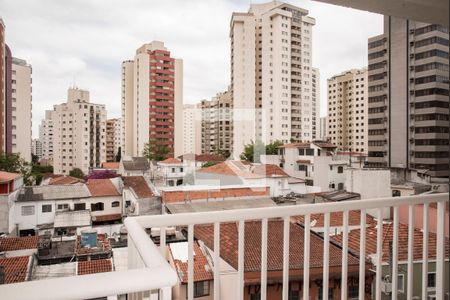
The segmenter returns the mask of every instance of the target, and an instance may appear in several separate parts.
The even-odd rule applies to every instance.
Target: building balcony
[[[87,299],[103,297],[115,299],[122,295],[128,295],[128,299],[172,299],[172,288],[180,283],[180,270],[175,269],[167,260],[166,230],[175,227],[184,229],[186,233],[186,270],[181,271],[189,300],[194,299],[194,273],[203,271],[194,267],[198,244],[199,237],[209,235],[209,240],[205,240],[205,245],[214,250],[210,254],[212,281],[210,290],[215,299],[249,299],[250,288],[257,286],[260,299],[289,299],[292,284],[297,285],[303,299],[321,299],[314,292],[320,284],[323,299],[328,299],[329,283],[339,287],[340,299],[381,299],[388,296],[396,300],[390,288],[399,286],[399,278],[404,278],[402,296],[411,297],[418,284],[423,289],[420,295],[413,295],[423,299],[433,296],[444,300],[445,266],[448,262],[448,239],[445,232],[447,193],[402,197],[396,197],[311,204],[166,215],[129,217],[124,220],[128,234],[128,270],[0,285],[1,299],[61,299]],[[219,269],[224,266],[222,259],[230,250],[221,245],[230,242],[225,234],[233,232],[236,259],[226,271]],[[245,261],[247,255],[255,241],[260,250],[256,262]],[[369,231],[361,230],[355,239],[350,223],[356,210],[359,229],[371,227]],[[156,228],[161,233],[158,247],[145,230],[149,228]],[[338,239],[324,232],[333,232],[336,213],[340,216],[340,233]],[[388,252],[392,253],[388,260],[392,268],[392,282],[383,273],[386,269],[386,260]],[[316,227],[317,213],[323,217],[322,232],[311,231]],[[273,249],[277,249],[279,265],[277,271],[273,270]],[[429,271],[435,274],[432,280],[435,288],[431,293],[428,286]],[[387,211],[392,211],[392,221],[383,221],[383,215]],[[422,220],[423,228],[414,228],[415,216]],[[405,208],[409,218],[408,226],[403,223]],[[248,271],[248,265],[257,266],[257,271]],[[386,245],[387,231],[393,240]],[[435,262],[435,269],[428,271],[428,265]],[[407,279],[397,275],[407,270]],[[233,282],[226,276],[236,276]],[[302,268],[293,268],[298,262]],[[300,229],[302,235],[293,234]],[[376,216],[368,221],[369,214]],[[316,264],[320,255],[320,267]],[[423,275],[414,273],[421,270]],[[422,267],[417,269],[418,261]],[[312,249],[321,249],[314,253]],[[318,247],[317,241],[322,241]]]

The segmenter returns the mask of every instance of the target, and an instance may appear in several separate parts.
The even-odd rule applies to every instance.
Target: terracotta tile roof
[[[103,162],[102,164],[102,168],[111,170],[115,170],[119,169],[119,167],[120,163],[118,162]]]
[[[289,176],[283,169],[278,166],[274,164],[263,164],[259,165],[255,165],[252,171],[254,174],[263,175],[267,177],[287,177]]]
[[[182,243],[174,243],[170,244],[169,249],[170,254],[172,258],[180,280],[183,284],[188,282],[188,263],[187,259],[178,259],[178,255],[187,257],[187,252],[188,250],[187,246],[187,241]],[[197,241],[196,243],[195,241],[193,251],[194,249],[194,282],[200,281],[213,280],[213,273],[207,259]],[[179,251],[185,251],[186,253],[176,253]],[[184,244],[186,244],[185,250],[184,248]]]
[[[39,237],[37,236],[28,236],[26,237],[8,237],[0,238],[0,252],[7,251],[11,251],[29,249],[37,249],[37,245]]]
[[[298,160],[297,159],[296,163],[305,164],[311,164],[311,161],[309,160],[300,160],[302,159]]]
[[[255,178],[263,178],[279,176],[289,176],[281,168],[275,165],[271,164],[255,164],[253,165],[248,162],[238,161],[225,161],[215,165],[198,170],[197,172],[205,173],[220,174],[220,175],[237,176],[248,179]]]
[[[241,188],[235,188],[213,189],[209,190],[171,191],[161,191],[161,198],[164,203],[175,203],[202,199],[223,198],[235,197],[256,196],[269,196],[269,187],[256,187],[252,188],[248,187]]]
[[[246,272],[256,271],[260,271],[261,263],[261,221],[247,221],[245,224],[245,239],[244,262],[244,268]],[[283,220],[272,220],[268,222],[268,242],[267,271],[281,271],[283,268]],[[232,266],[237,269],[238,265],[238,223],[222,223],[220,226],[220,254],[222,258]],[[303,253],[304,231],[303,227],[290,223],[290,237],[289,262],[291,271],[295,269],[300,270],[303,268]],[[323,239],[315,233],[311,232],[310,245],[310,268],[322,268],[323,264]],[[214,230],[212,225],[197,225],[195,228],[195,238],[203,241],[208,248],[214,249]],[[330,242],[330,259],[329,263],[330,267],[337,266],[341,266],[342,249]],[[350,253],[348,261],[349,265],[357,266],[359,262],[358,258]]]
[[[189,153],[179,156],[178,158],[182,160],[192,160],[202,162],[219,162],[227,160],[223,157],[224,156],[213,154],[197,154]]]
[[[151,189],[148,185],[146,181],[143,176],[124,176],[126,177],[122,177],[125,189],[126,188],[132,189],[138,198],[149,198],[154,196],[154,195]]]
[[[310,146],[310,143],[292,143],[288,144],[285,144],[281,146],[277,147],[280,148],[305,148]]]
[[[233,169],[225,162],[223,162],[215,165],[203,168],[202,168],[196,172],[206,173],[210,173],[226,175],[235,176],[237,175]]]
[[[123,219],[121,214],[107,214],[109,215],[93,216],[92,217],[92,221],[97,222],[101,222],[114,221]]]
[[[18,173],[13,173],[2,171],[0,171],[0,182],[11,181],[15,179],[16,178],[22,176]]]
[[[22,282],[26,280],[28,268],[29,260],[29,256],[20,256],[18,257],[0,258],[0,266],[3,266],[5,271],[5,283],[9,284],[14,283]]]
[[[406,261],[408,257],[408,225],[399,223],[399,233],[398,256],[398,261]],[[366,256],[376,254],[377,234],[377,226],[373,226],[366,228]],[[383,255],[382,259],[384,263],[389,261],[389,242],[393,240],[393,224],[383,224]],[[414,243],[413,254],[414,260],[418,261],[422,260],[423,242],[423,234],[421,230],[415,228],[414,233]],[[348,242],[349,248],[357,253],[359,253],[360,229],[350,230]],[[436,246],[437,238],[435,233],[429,232],[429,258],[432,259],[436,258]],[[449,239],[445,238],[445,256],[449,258]],[[341,243],[342,241],[342,234],[332,237],[336,242]]]
[[[182,164],[181,160],[180,160],[176,158],[168,158],[164,160],[159,162],[159,163],[164,164]]]
[[[111,272],[112,270],[112,266],[111,259],[96,259],[98,260],[83,261],[79,261],[78,264],[78,268],[77,275],[96,274],[94,273]]]
[[[331,143],[325,142],[314,142],[312,143],[321,148],[337,148],[337,146]]]
[[[58,176],[60,177],[51,178],[48,184],[51,185],[58,185],[73,184],[85,182],[81,179],[70,176]]]
[[[110,179],[89,179],[86,185],[89,190],[89,191],[93,197],[114,196],[119,196],[121,195]]]
[[[339,227],[343,226],[343,212],[331,212],[330,215],[330,227]],[[360,210],[353,210],[349,212],[349,226],[356,226],[360,225]],[[324,227],[324,214],[311,214],[311,222],[315,222],[313,227],[320,228]],[[373,217],[366,213],[366,226],[375,226],[376,222]],[[296,216],[292,218],[299,223],[304,224],[304,216]]]

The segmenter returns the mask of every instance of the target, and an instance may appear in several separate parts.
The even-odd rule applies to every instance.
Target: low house
[[[89,199],[90,205],[90,211],[92,218],[92,222],[95,224],[111,223],[122,220],[122,182],[120,178],[114,178],[110,179],[89,179],[86,185],[91,195]]]
[[[214,278],[212,269],[205,254],[205,250],[200,246],[198,242],[195,242],[193,250],[194,260],[194,276],[193,280],[194,284],[194,298],[205,300],[213,299],[214,291],[213,279]],[[172,300],[183,300],[187,299],[188,267],[188,242],[169,243],[169,262],[173,268],[177,271],[178,277],[178,282],[172,289]]]
[[[222,299],[234,299],[236,295],[235,287],[238,279],[238,225],[235,221],[231,223],[220,223],[220,255],[221,259],[220,268],[221,285],[220,295]],[[261,263],[261,221],[246,221],[245,225],[244,274],[244,299],[259,299],[260,295]],[[283,220],[269,220],[268,224],[267,245],[267,299],[275,300],[282,299],[283,243],[278,242],[283,239]],[[290,223],[289,264],[289,299],[300,299],[302,292],[303,280],[304,230],[302,226]],[[324,241],[321,236],[311,231],[310,242],[310,299],[321,299],[323,267],[323,249]],[[331,242],[329,246],[330,253],[329,268],[329,287],[330,299],[340,299],[340,286],[342,270],[342,248]],[[348,299],[358,297],[359,260],[357,255],[348,252]],[[196,225],[194,232],[195,238],[205,245],[207,257],[214,258],[214,227],[210,225]],[[366,263],[366,282],[370,283],[374,274],[370,271],[371,264]],[[370,299],[370,291],[366,291],[366,299]]]
[[[205,164],[210,163],[218,163],[222,162],[226,160],[223,156],[214,154],[195,154],[189,153],[178,157],[184,164],[187,169],[191,171],[196,170],[202,168]]]
[[[127,176],[122,178],[124,186],[123,191],[123,214],[128,216],[147,215],[161,214],[161,201],[157,195],[153,191],[149,184],[143,176]]]
[[[123,176],[150,176],[151,174],[150,164],[147,158],[143,157],[130,157],[128,158],[122,158],[121,162],[120,162],[118,170],[118,174],[122,175]]]
[[[14,229],[14,216],[12,208],[21,188],[22,188],[23,184],[23,177],[19,174],[0,171],[0,233],[11,233]]]
[[[181,160],[174,158],[168,158],[164,160],[157,163],[158,168],[157,173],[162,177],[164,186],[176,186],[183,185],[183,181],[185,174],[185,169],[184,164]]]
[[[393,288],[390,286],[391,278],[382,285],[386,288],[382,294],[382,299],[391,299],[391,289],[398,292],[398,299],[402,300],[407,298],[406,296],[408,275],[407,270],[408,249],[407,245],[408,237],[408,225],[399,222],[398,232],[400,243],[398,249],[398,288]],[[413,238],[414,242],[413,261],[413,295],[412,299],[421,299],[422,293],[422,280],[423,246],[423,231],[415,228]],[[428,256],[429,260],[428,267],[428,289],[429,299],[435,299],[436,277],[436,247],[437,237],[435,233],[429,231],[428,249],[429,253]],[[391,274],[390,255],[390,245],[393,241],[393,232],[394,228],[392,223],[383,223],[382,258],[382,278],[387,278]],[[376,258],[377,240],[377,226],[370,226],[366,228],[366,255],[374,262]],[[349,249],[359,254],[360,234],[360,229],[355,229],[348,232],[348,243]],[[445,273],[447,277],[449,273],[449,240],[447,237],[444,242],[445,246]],[[447,296],[449,292],[449,282],[445,280],[444,288],[444,292]],[[342,243],[342,234],[332,237],[337,243]]]

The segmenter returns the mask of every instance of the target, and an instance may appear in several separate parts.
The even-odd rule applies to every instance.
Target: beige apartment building
[[[201,116],[201,104],[185,104],[183,107],[183,155],[191,153],[196,154],[201,154],[201,125],[202,121]]]
[[[116,157],[121,149],[122,138],[121,134],[122,130],[122,122],[121,118],[110,119],[106,120],[106,162],[112,162],[116,161]]]
[[[105,105],[90,103],[89,91],[76,88],[68,88],[67,102],[54,106],[53,123],[53,165],[55,174],[63,174],[67,175],[73,168],[80,168],[86,175],[92,167],[100,167],[102,162],[106,162],[106,112]]]
[[[32,121],[32,67],[24,60],[12,57],[11,89],[12,93],[11,109],[12,153],[19,153],[22,158],[28,162],[31,162]]]
[[[134,60],[123,61],[122,66],[122,94],[123,154],[127,156],[141,156],[146,143],[155,142],[166,145],[169,150],[169,157],[182,155],[183,147],[182,133],[183,117],[183,60],[173,58],[163,42],[157,41],[150,42],[137,49]]]
[[[361,69],[354,69],[346,71],[327,80],[328,108],[328,126],[326,135],[330,140],[330,142],[336,145],[338,151],[346,151],[362,153],[367,153],[368,147],[368,97],[367,68]]]
[[[449,177],[449,37],[448,28],[438,25],[428,24],[391,17],[384,17],[384,34],[370,38],[368,44],[369,125],[369,165],[373,167],[386,167],[397,168],[401,170],[416,169],[426,170],[433,177]]]
[[[318,97],[318,92],[313,96],[313,77],[319,74],[312,69],[312,28],[316,20],[308,16],[308,11],[292,5],[277,1],[260,4],[251,4],[248,13],[233,13],[231,21],[230,35],[231,43],[231,89],[234,109],[233,152],[235,157],[239,157],[245,144],[253,140],[259,139],[265,143],[269,143],[279,139],[286,144],[291,141],[309,141],[316,138],[318,106],[319,101],[314,101],[314,97]]]
[[[51,164],[53,160],[53,150],[54,128],[54,120],[56,120],[56,112],[53,110],[46,110],[44,119],[42,119],[39,128],[39,140],[41,141],[42,149],[42,155],[41,159],[42,159]]]
[[[223,153],[226,152],[231,153],[233,148],[233,117],[231,92],[229,90],[218,94],[210,100],[202,100],[201,105],[202,118],[201,125],[201,153],[208,154],[214,154],[219,151]]]

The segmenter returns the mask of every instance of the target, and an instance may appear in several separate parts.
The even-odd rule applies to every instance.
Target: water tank
[[[97,247],[97,231],[93,229],[89,229],[81,231],[81,247],[85,247],[90,248]]]

